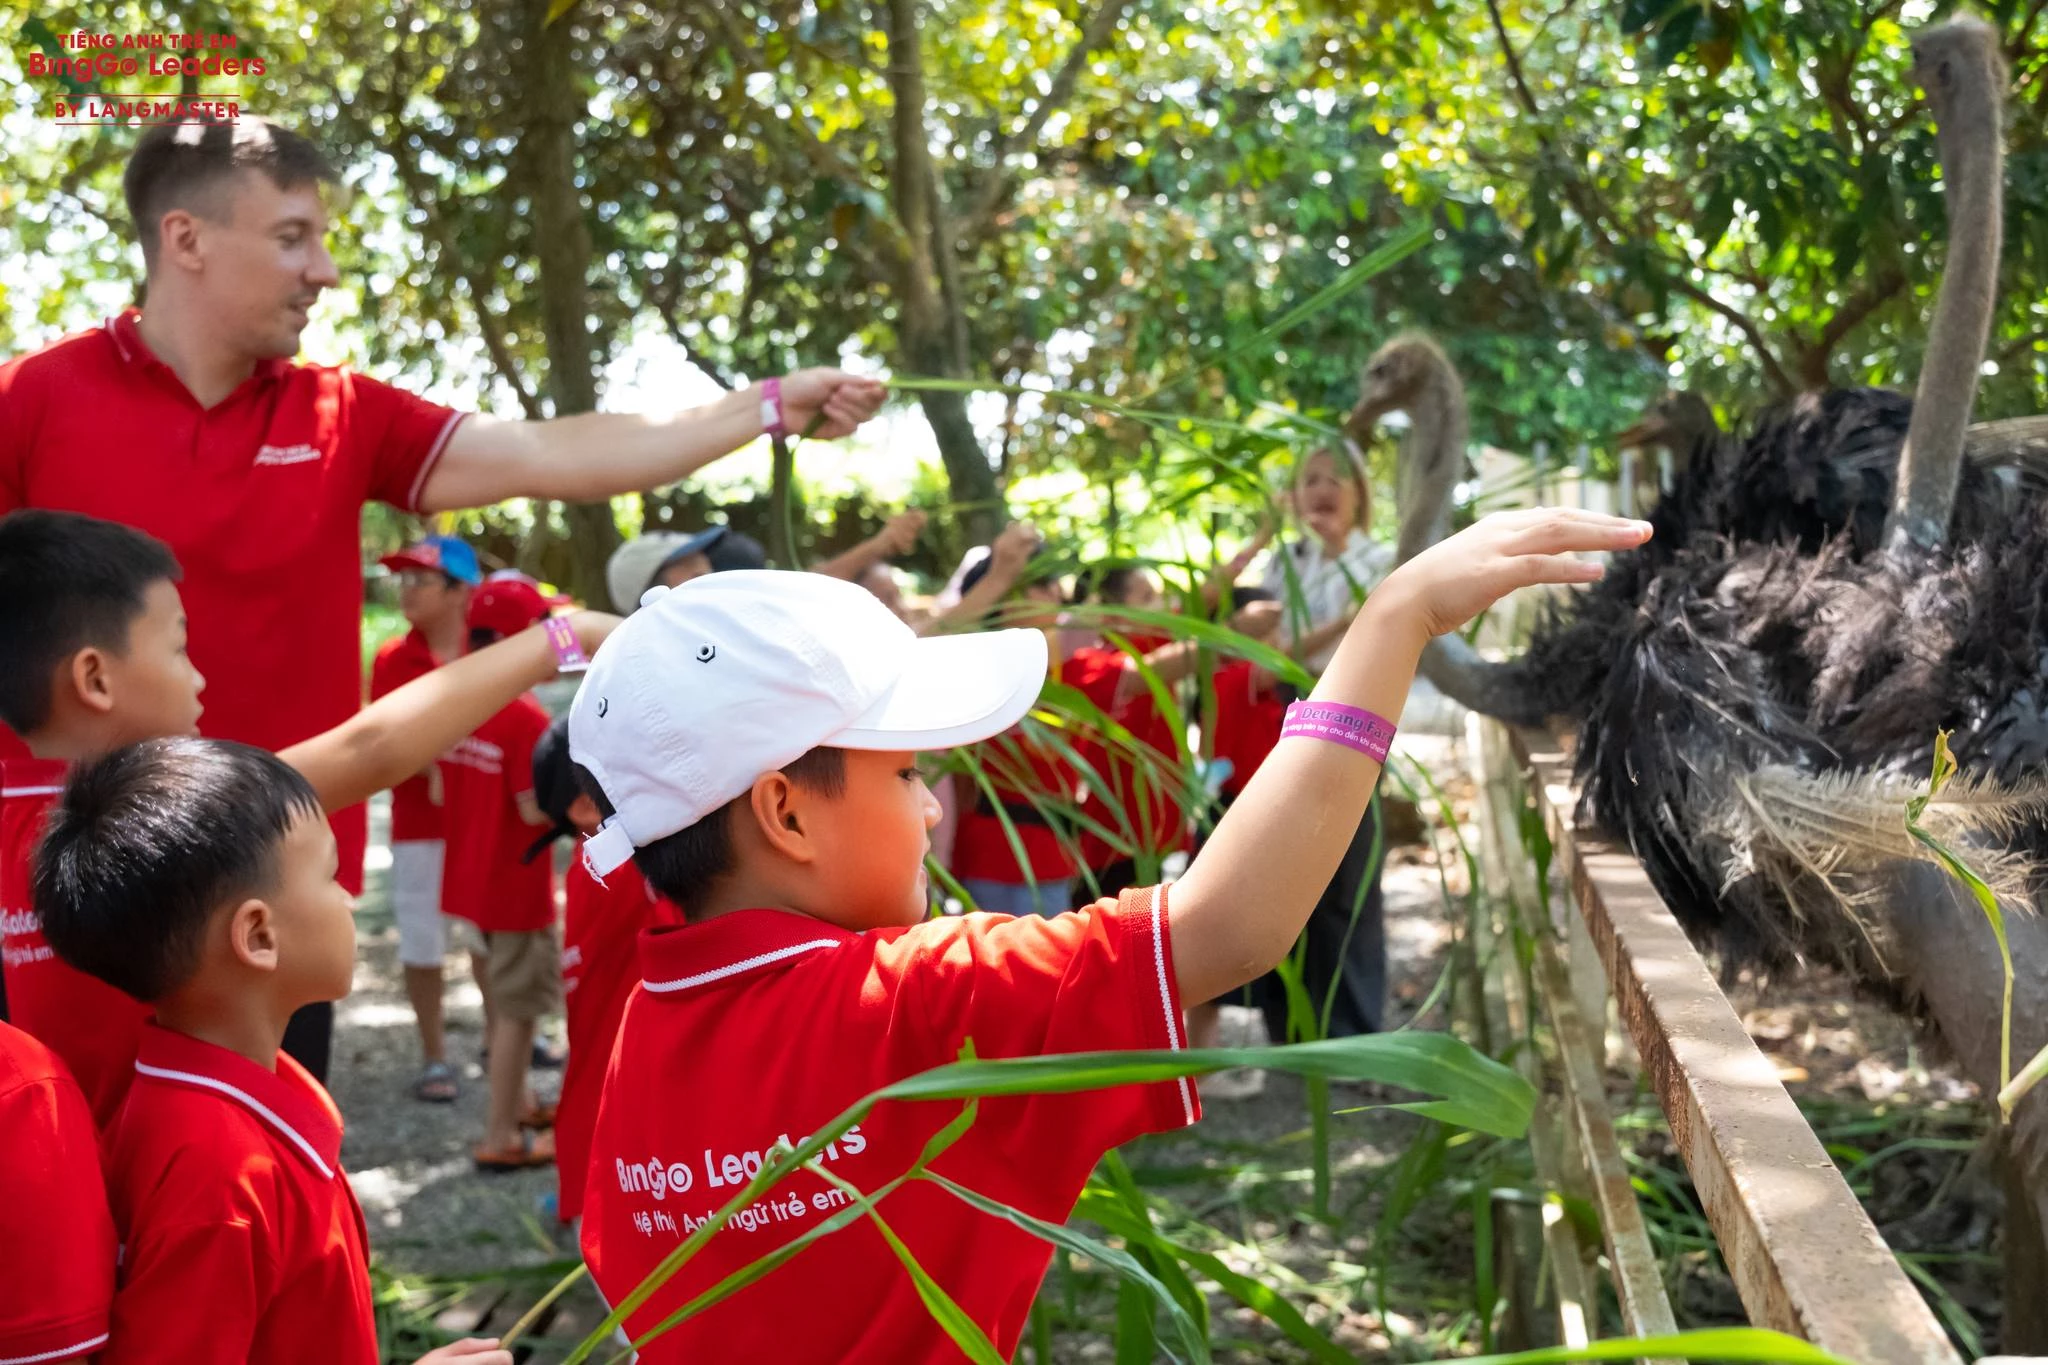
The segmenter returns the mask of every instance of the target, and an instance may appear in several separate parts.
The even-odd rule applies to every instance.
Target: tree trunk
[[[525,77],[522,103],[530,111],[523,146],[535,215],[538,267],[548,368],[547,389],[555,416],[592,411],[597,407],[597,358],[589,328],[588,273],[592,251],[576,181],[575,123],[582,109],[569,26],[545,27],[550,0],[521,0]],[[572,556],[568,589],[584,602],[609,602],[603,569],[621,540],[608,502],[564,505]]]
[[[944,289],[941,253],[954,250],[953,242],[940,240],[944,215],[930,158],[916,0],[887,0],[877,6],[876,21],[888,34],[888,76],[894,103],[892,193],[904,240],[898,264],[899,312],[897,323],[902,361],[913,373],[950,378],[968,378],[966,328],[957,291]],[[963,392],[925,392],[920,400],[936,438],[963,525],[976,543],[990,543],[1005,520],[1002,492],[991,464],[974,431]]]

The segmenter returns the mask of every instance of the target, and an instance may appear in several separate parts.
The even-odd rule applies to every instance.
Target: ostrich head
[[[1995,309],[2002,227],[2003,154],[1999,119],[2008,76],[1995,29],[1980,21],[1964,19],[1923,31],[1913,36],[1913,78],[1925,89],[1936,120],[1949,230],[1948,249],[1885,537],[1887,553],[1940,544],[1947,534],[1967,428]]]
[[[1457,480],[1464,467],[1468,421],[1463,383],[1440,347],[1425,335],[1410,333],[1395,337],[1374,353],[1361,375],[1359,400],[1344,422],[1346,433],[1361,444],[1368,442],[1378,421],[1389,411],[1403,411],[1411,418],[1397,468],[1397,502],[1400,524],[1396,558],[1403,562],[1448,533],[1450,510]]]
[[[1720,429],[1711,407],[1695,393],[1683,390],[1667,390],[1656,399],[1636,422],[1612,438],[1612,444],[1618,448],[1640,447],[1669,449],[1681,462],[1702,441],[1719,435]]]

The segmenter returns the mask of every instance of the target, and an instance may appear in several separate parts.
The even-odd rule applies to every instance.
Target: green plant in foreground
[[[824,1175],[814,1158],[882,1101],[969,1101],[959,1116],[933,1137],[911,1169],[776,1250],[768,1253],[701,1293],[632,1344],[639,1348],[776,1269],[811,1243],[865,1216],[884,1229],[876,1206],[909,1179],[940,1180],[928,1170],[929,1163],[966,1133],[976,1117],[976,1100],[990,1096],[1070,1092],[1199,1075],[1237,1065],[1256,1065],[1301,1075],[1376,1081],[1435,1097],[1392,1107],[1504,1137],[1525,1132],[1535,1096],[1523,1078],[1446,1035],[1404,1034],[1360,1037],[1280,1047],[1073,1054],[992,1060],[964,1059],[899,1081],[862,1099],[799,1144],[778,1149],[762,1171],[664,1260],[568,1358],[567,1365],[587,1360],[627,1316],[641,1307],[737,1213],[802,1166]],[[1128,1274],[1129,1261],[1069,1228],[1059,1232],[1015,1210],[977,1199],[977,1206],[1007,1216],[1058,1246],[1078,1251],[1126,1274],[1166,1313],[1187,1360],[1207,1360],[1206,1340],[1187,1318],[1187,1305],[1155,1276]],[[934,1315],[972,1360],[994,1359],[992,1346],[907,1252],[898,1250]]]

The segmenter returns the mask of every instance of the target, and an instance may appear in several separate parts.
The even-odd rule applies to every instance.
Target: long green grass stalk
[[[1920,824],[1926,809],[1957,772],[1957,765],[1948,746],[1950,731],[1937,731],[1929,790],[1906,803],[1906,825],[1913,838],[1931,850],[1944,867],[1970,890],[1989,922],[2001,956],[2003,979],[2000,1046],[1999,1093],[2002,1116],[2010,1117],[2003,1099],[2011,1084],[2011,1048],[2014,971],[2003,912],[1997,896],[1983,879],[1955,852]]]
[[[1309,1075],[1376,1081],[1439,1097],[1391,1106],[1506,1137],[1526,1131],[1535,1094],[1518,1074],[1483,1057],[1457,1040],[1439,1035],[1405,1034],[1368,1036],[1281,1047],[1089,1053],[983,1060],[971,1056],[912,1076],[867,1095],[794,1147],[773,1148],[763,1170],[662,1261],[567,1358],[564,1365],[579,1365],[671,1278],[741,1209],[750,1205],[800,1167],[810,1167],[822,1150],[884,1101],[970,1101],[1000,1095],[1062,1093],[1194,1076],[1245,1064]],[[866,1213],[860,1208],[844,1209],[791,1243],[748,1264],[691,1301],[634,1344],[641,1345],[773,1271],[818,1237],[835,1233]],[[912,1168],[867,1199],[878,1205],[892,1189],[921,1174],[930,1161],[964,1133],[975,1117],[972,1105],[933,1138]]]

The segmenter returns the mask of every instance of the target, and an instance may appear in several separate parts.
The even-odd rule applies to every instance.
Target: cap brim
[[[437,572],[444,572],[439,563],[432,563],[407,553],[400,552],[384,556],[378,561],[383,567],[396,571],[408,569],[419,569]]]
[[[1034,629],[1011,629],[985,633],[942,636],[917,640],[911,652],[909,665],[897,682],[859,717],[823,743],[832,747],[866,750],[936,750],[987,739],[1008,730],[1029,712],[1046,682],[1048,653],[1045,635]]]
[[[700,553],[707,553],[723,541],[729,530],[723,526],[715,526],[691,535],[668,551],[657,563],[653,574],[658,574],[679,560]]]

